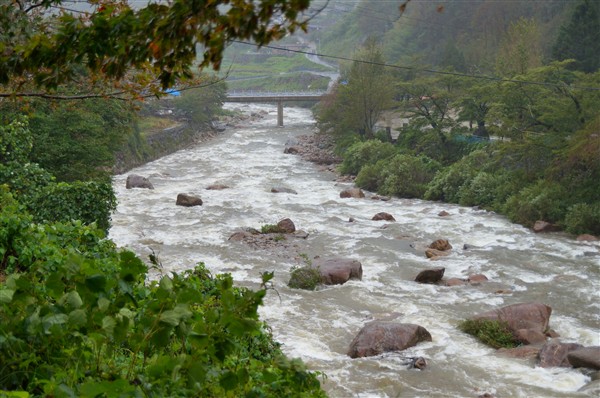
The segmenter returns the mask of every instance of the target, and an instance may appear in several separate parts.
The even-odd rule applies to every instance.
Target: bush
[[[266,224],[261,226],[261,232],[262,234],[266,234],[277,233],[277,234],[281,233],[285,233],[285,231],[281,229],[278,225],[274,224]]]
[[[441,167],[439,163],[425,156],[415,156],[404,154],[400,154],[386,162],[382,172],[383,182],[379,190],[380,193],[387,195],[393,195],[405,198],[422,198],[426,190],[428,185],[436,173]]]
[[[89,182],[79,182],[50,184],[43,188],[29,207],[35,221],[40,222],[47,221],[51,222],[79,220],[86,224],[94,223],[107,234],[110,225],[111,213],[116,209],[117,201],[110,181],[99,182],[91,181]]]
[[[437,173],[427,188],[423,198],[430,200],[439,200],[451,203],[459,203],[460,199],[460,193],[463,186],[467,186],[476,175],[488,165],[489,155],[481,150],[471,152],[471,153],[459,161]]]
[[[519,346],[520,342],[516,339],[510,330],[507,323],[498,320],[478,319],[473,320],[465,320],[459,324],[459,329],[464,332],[472,335],[476,337],[484,343],[494,348],[513,348]]]
[[[306,371],[301,361],[287,359],[259,319],[257,308],[262,302],[271,274],[263,274],[262,289],[256,291],[234,287],[231,275],[211,276],[202,263],[182,274],[174,273],[151,282],[146,281],[147,266],[130,251],[117,252],[113,244],[102,239],[98,229],[76,223],[56,224],[33,224],[30,218],[3,188],[0,192],[0,255],[2,259],[0,285],[0,391],[24,391],[35,396],[110,396],[203,397],[246,396],[274,397],[289,396],[324,397],[317,375]]]
[[[479,172],[470,182],[463,184],[458,193],[459,203],[464,206],[479,206],[490,209],[500,209],[512,191],[513,188],[511,182],[510,175],[502,172],[493,174],[485,172]]]
[[[553,223],[561,223],[564,219],[569,203],[569,193],[564,187],[559,184],[545,180],[540,180],[536,183],[528,186],[524,188],[516,194],[509,197],[505,205],[505,214],[509,217],[511,221],[528,226],[532,226],[536,221],[541,220]]]
[[[344,153],[343,158],[344,159],[340,166],[339,171],[343,174],[357,175],[363,166],[376,163],[381,160],[386,159],[392,156],[396,153],[396,148],[391,143],[383,142],[376,140],[371,140],[363,142],[358,142],[354,144]]]
[[[366,190],[374,192],[379,191],[381,186],[383,182],[383,171],[387,164],[387,160],[383,160],[373,164],[369,164],[362,167],[355,180],[355,184],[359,187]]]
[[[317,286],[321,284],[321,275],[319,269],[308,265],[310,266],[298,267],[293,267],[291,273],[290,279],[288,283],[288,287],[298,289],[311,290],[315,290]]]
[[[587,233],[595,235],[600,235],[600,201],[592,204],[583,203],[575,204],[569,208],[565,217],[564,223],[566,231],[575,234],[582,234]]]

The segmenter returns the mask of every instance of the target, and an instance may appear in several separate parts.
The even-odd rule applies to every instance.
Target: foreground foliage
[[[289,396],[324,396],[316,375],[308,372],[299,361],[286,359],[258,317],[257,309],[266,293],[266,287],[256,291],[234,287],[230,275],[211,276],[202,263],[182,274],[165,275],[155,281],[146,281],[148,267],[130,251],[116,251],[113,243],[104,239],[101,231],[92,226],[83,226],[80,222],[37,224],[3,186],[0,198],[0,351],[0,390],[28,392],[32,395],[61,397],[134,396],[272,397]],[[272,275],[264,275],[264,286]]]
[[[87,12],[73,12],[69,7],[69,2],[61,0],[22,0],[0,4],[0,23],[7,28],[0,33],[0,97],[21,96],[63,97],[102,96],[97,93],[120,98],[134,98],[149,92],[158,95],[165,89],[183,80],[193,80],[192,67],[198,62],[201,68],[211,66],[218,70],[224,49],[233,40],[251,40],[259,44],[267,44],[299,29],[307,30],[307,22],[302,14],[309,6],[309,0],[274,0],[256,3],[243,0],[226,0],[195,2],[176,0],[166,3],[152,3],[133,8],[127,1],[120,0],[107,2],[90,1],[85,4]],[[83,85],[86,94],[64,96],[59,90],[66,82],[77,81],[83,75],[89,78]]]

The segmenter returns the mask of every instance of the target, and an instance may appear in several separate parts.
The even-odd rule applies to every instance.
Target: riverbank
[[[263,113],[252,113],[248,114],[237,112],[232,114],[222,115],[209,126],[203,125],[197,125],[186,119],[178,119],[167,116],[162,116],[171,125],[166,128],[144,134],[138,134],[135,139],[130,140],[126,148],[116,154],[112,174],[116,175],[125,173],[130,170],[178,151],[208,141],[221,134],[229,128],[234,128],[246,123],[250,123],[264,117]]]

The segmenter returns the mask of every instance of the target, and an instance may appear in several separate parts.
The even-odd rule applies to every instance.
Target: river
[[[286,142],[296,136],[316,131],[313,117],[307,109],[285,108],[285,127],[276,127],[276,107],[267,105],[230,104],[226,107],[251,112],[268,111],[264,118],[241,128],[231,128],[212,140],[165,157],[113,178],[119,203],[109,235],[119,246],[131,249],[146,259],[152,250],[158,254],[165,271],[181,271],[204,261],[213,274],[231,272],[237,284],[257,288],[262,271],[275,271],[274,286],[277,291],[270,291],[260,312],[288,356],[301,358],[310,369],[327,374],[323,386],[331,397],[475,397],[486,392],[498,397],[586,397],[591,393],[577,392],[591,380],[588,373],[577,369],[536,367],[528,360],[503,357],[457,329],[457,323],[471,315],[513,303],[540,301],[554,308],[549,324],[565,342],[576,342],[586,346],[600,345],[600,244],[579,242],[564,234],[536,234],[493,213],[471,208],[417,200],[340,199],[339,192],[351,185],[334,181],[334,175],[283,151]],[[402,322],[419,324],[429,331],[434,339],[402,352],[351,360],[346,354],[350,342],[367,321],[391,316]],[[363,264],[363,280],[313,291],[294,290],[286,287],[292,266],[303,265],[303,257],[350,256]],[[227,239],[236,229],[275,223],[286,216],[310,236],[297,248],[302,254],[260,250]],[[422,269],[445,266],[445,277],[464,277],[472,273],[483,273],[491,280],[479,285],[451,287],[419,284],[413,280]],[[434,261],[426,259],[423,248],[438,238],[448,239],[454,248],[450,256]],[[139,174],[150,178],[156,189],[125,189],[126,174]],[[204,206],[187,208],[174,205],[178,192],[201,195]],[[407,369],[404,357],[426,357],[429,366],[423,371]],[[394,215],[396,222],[371,221],[372,215],[384,211]],[[293,188],[298,194],[269,192],[273,186]],[[230,186],[227,190],[205,190],[207,186],[218,183]],[[451,214],[447,217],[437,216],[443,210]]]

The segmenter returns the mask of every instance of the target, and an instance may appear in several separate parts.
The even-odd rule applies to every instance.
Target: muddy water
[[[270,292],[260,312],[289,356],[301,358],[310,369],[326,373],[324,387],[332,397],[472,397],[487,392],[499,397],[567,397],[592,396],[578,390],[591,380],[587,372],[562,368],[543,369],[535,367],[530,361],[503,357],[456,329],[459,321],[472,314],[513,303],[540,301],[553,307],[550,325],[565,341],[600,346],[600,244],[576,242],[572,237],[560,234],[538,235],[497,215],[485,211],[426,201],[395,199],[386,202],[369,199],[340,199],[339,192],[350,185],[334,182],[334,176],[295,156],[282,154],[286,142],[298,135],[314,132],[314,121],[308,110],[286,109],[284,128],[276,128],[276,109],[268,105],[229,105],[248,112],[269,111],[264,119],[243,127],[228,130],[216,139],[158,160],[129,172],[150,177],[155,190],[125,189],[126,175],[115,176],[114,183],[119,202],[110,236],[120,246],[131,248],[145,259],[152,250],[160,255],[165,271],[181,271],[201,261],[214,273],[230,272],[239,285],[257,287],[262,271],[275,271],[274,286],[278,293]],[[404,351],[365,359],[350,359],[346,354],[350,341],[367,321],[388,317],[423,326],[431,333],[433,341]],[[348,256],[362,261],[364,279],[312,292],[288,289],[290,268],[316,256]],[[289,242],[289,251],[269,252],[227,240],[236,229],[275,223],[286,216],[292,219],[298,228],[310,233],[305,242]],[[477,286],[448,287],[416,284],[413,280],[422,269],[445,266],[445,277],[464,277],[473,273],[484,273],[491,281]],[[425,257],[423,248],[438,237],[448,239],[454,248],[451,255],[434,263]],[[205,205],[191,208],[175,206],[175,197],[181,192],[200,195]],[[406,357],[424,356],[429,364],[425,371],[407,370]],[[373,214],[383,211],[393,214],[397,222],[370,221]],[[299,194],[269,192],[273,186],[292,188]],[[218,191],[204,189],[215,182],[231,187]],[[437,216],[442,209],[450,213],[448,217]]]

